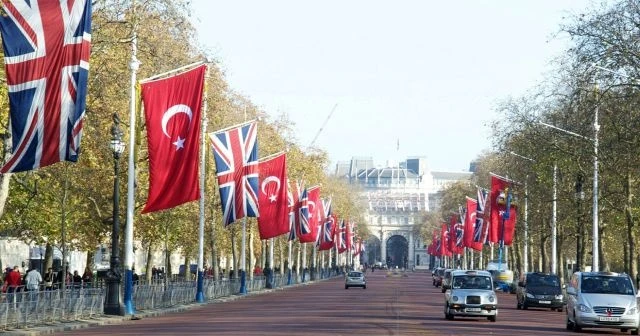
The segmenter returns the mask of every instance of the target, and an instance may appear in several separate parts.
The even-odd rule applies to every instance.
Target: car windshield
[[[362,273],[358,272],[351,272],[347,275],[350,277],[361,277],[362,275]]]
[[[587,276],[583,275],[581,287],[582,294],[583,293],[616,294],[633,295],[634,293],[633,287],[629,278],[625,276]]]
[[[538,286],[543,287],[560,287],[560,282],[558,276],[554,275],[536,274],[529,274],[527,277],[527,283],[526,281],[527,286],[536,287]]]
[[[492,290],[491,282],[491,278],[487,276],[482,276],[465,275],[461,276],[455,276],[453,280],[453,289],[473,289]]]

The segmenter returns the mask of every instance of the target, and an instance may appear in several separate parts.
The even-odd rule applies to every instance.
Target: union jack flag
[[[303,235],[311,233],[311,229],[309,221],[310,219],[308,196],[307,188],[304,188],[300,196],[298,213],[299,223],[300,234]]]
[[[333,242],[333,237],[335,220],[333,216],[328,216],[330,217],[327,217],[325,222],[323,226],[323,241],[326,242]]]
[[[298,204],[297,200],[299,199],[300,189],[300,184],[296,182],[295,188],[291,188],[290,182],[287,178],[287,196],[289,211],[289,223],[290,229],[289,236],[288,240],[291,241],[297,239],[296,226],[296,208]]]
[[[209,134],[213,147],[223,214],[223,221],[226,226],[238,219],[245,217],[258,217],[258,185],[259,176],[257,150],[257,125],[254,121],[230,129]]]
[[[337,245],[338,245],[338,251],[339,253],[343,253],[347,248],[347,239],[346,234],[347,236],[346,223],[344,219],[343,219],[340,226]]]
[[[86,100],[91,34],[91,1],[47,1],[3,0],[0,20],[10,105],[10,117],[13,143],[12,156],[0,170],[1,173],[16,172],[32,170],[62,161],[77,162],[79,154]]]
[[[478,197],[477,202],[477,208],[475,226],[474,224],[473,241],[475,242],[479,242],[483,243],[486,238],[487,229],[484,226],[484,210],[486,205],[487,197],[487,191],[482,188],[478,188],[477,193]]]

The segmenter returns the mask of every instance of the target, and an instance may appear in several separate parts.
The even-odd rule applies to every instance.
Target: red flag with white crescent
[[[258,218],[258,223],[260,239],[267,239],[276,237],[284,234],[289,233],[289,215],[287,195],[286,160],[285,153],[259,163],[258,167],[259,173],[259,191],[258,199],[260,215]]]
[[[188,71],[166,78],[143,83],[141,89],[145,112],[148,141],[150,181],[148,198],[143,213],[153,212],[174,207],[199,198],[199,182],[200,122],[200,115],[206,65],[202,65]]]

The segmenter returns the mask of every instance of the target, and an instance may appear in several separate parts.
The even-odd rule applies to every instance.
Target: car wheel
[[[639,335],[639,329],[632,329],[631,331],[631,335]]]
[[[366,285],[362,287],[364,288],[362,289],[366,289]]]
[[[488,316],[488,320],[491,322],[496,322],[497,318],[497,315],[491,315],[493,316]]]
[[[559,312],[562,312],[563,310],[563,308],[561,307],[556,309],[558,313]]]
[[[345,290],[350,288],[349,287],[349,286],[345,285]]]
[[[577,322],[578,321],[574,321],[572,324],[572,328],[574,332],[581,332],[582,328]],[[575,317],[575,314],[574,315]]]
[[[449,309],[448,304],[445,303],[445,318],[448,320],[452,320],[454,319],[454,315],[449,312]]]
[[[523,310],[527,310],[528,308],[528,306],[525,300],[522,304],[522,308]]]
[[[573,329],[573,324],[570,320],[567,314],[566,321],[566,330],[568,330],[569,331]]]

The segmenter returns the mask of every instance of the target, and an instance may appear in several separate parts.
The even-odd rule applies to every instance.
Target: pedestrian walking
[[[40,284],[43,280],[42,276],[36,268],[31,268],[27,273],[25,277],[25,283],[27,292],[28,291],[38,291],[39,289]]]
[[[55,278],[55,273],[54,273],[52,268],[50,267],[45,274],[44,279],[45,290],[51,290],[53,289],[53,285]]]

